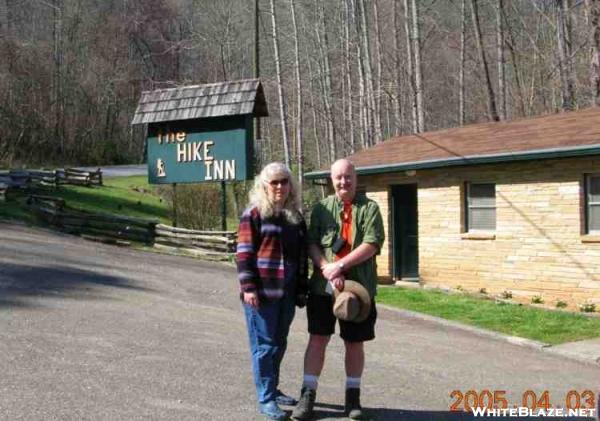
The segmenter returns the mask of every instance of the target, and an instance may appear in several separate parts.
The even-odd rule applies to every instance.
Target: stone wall
[[[583,303],[595,303],[600,308],[600,236],[583,235],[581,210],[583,174],[600,172],[600,157],[588,157],[426,170],[418,170],[413,177],[402,173],[359,177],[359,184],[367,186],[367,195],[379,203],[386,222],[386,242],[378,259],[378,271],[383,282],[390,281],[392,263],[391,240],[390,185],[416,182],[418,186],[419,249],[420,282],[425,285],[478,291],[484,287],[490,295],[510,291],[516,300],[530,302],[533,295],[541,295],[547,305],[554,306],[558,300],[567,302],[573,310]],[[464,231],[464,182],[496,182],[497,227],[495,232],[476,235]]]

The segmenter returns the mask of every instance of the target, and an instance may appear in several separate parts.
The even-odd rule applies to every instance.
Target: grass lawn
[[[460,294],[449,294],[442,291],[394,287],[379,287],[377,301],[394,307],[424,313],[502,333],[535,340],[554,345],[567,342],[600,337],[600,317],[593,317],[572,313],[546,310],[525,306],[516,305]]]
[[[39,189],[33,193],[38,194],[60,197],[66,200],[67,206],[76,209],[125,216],[153,219],[159,219],[162,223],[171,224],[170,210],[168,206],[155,192],[155,187],[149,185],[145,176],[131,176],[127,177],[104,178],[104,186],[98,187],[89,187],[65,185],[61,186],[57,189],[49,188]],[[13,196],[5,203],[0,203],[0,218],[21,220],[31,224],[36,222],[31,215],[25,202],[28,194],[13,194]]]

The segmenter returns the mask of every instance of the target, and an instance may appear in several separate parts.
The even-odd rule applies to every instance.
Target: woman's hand
[[[254,308],[254,309],[258,309],[259,305],[259,303],[258,296],[256,292],[244,292],[243,295],[243,299],[244,303]]]

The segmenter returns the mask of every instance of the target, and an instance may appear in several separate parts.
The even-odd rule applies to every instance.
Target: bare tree
[[[571,53],[572,37],[570,13],[570,0],[556,0],[556,22],[557,44],[559,60],[559,69],[562,87],[562,108],[565,110],[573,110],[576,106],[576,101],[575,88]]]
[[[483,44],[479,16],[477,0],[471,0],[471,6],[472,18],[476,42],[479,55],[481,70],[485,78],[487,93],[487,101],[488,115],[491,120],[499,121],[496,104],[495,95],[492,85],[491,79],[486,56]]]
[[[374,87],[373,82],[372,57],[370,52],[369,31],[368,20],[366,16],[366,10],[364,4],[364,0],[357,0],[358,14],[357,23],[359,24],[357,28],[359,37],[359,45],[362,44],[362,51],[361,55],[363,62],[363,69],[365,77],[366,97],[366,105],[368,128],[368,136],[366,140],[367,145],[371,146],[375,143],[380,142],[382,138],[380,120],[376,112]]]
[[[315,29],[320,55],[321,62],[320,69],[323,99],[325,110],[327,129],[327,139],[329,147],[329,159],[331,163],[337,158],[337,149],[335,131],[335,127],[332,109],[331,98],[332,87],[331,78],[331,74],[329,58],[329,46],[325,21],[325,11],[323,2],[315,2],[315,6],[319,15],[318,24]]]
[[[503,23],[504,7],[504,0],[497,0],[496,20],[497,50],[498,85],[499,99],[498,97],[499,105],[499,118],[502,120],[506,120],[507,116],[506,104],[506,89],[505,66],[504,41],[504,27]]]
[[[302,101],[302,87],[300,71],[299,42],[294,0],[290,0],[290,6],[292,19],[294,39],[295,60],[294,64],[296,81],[296,97],[297,101],[296,106],[297,106],[296,115],[296,133],[297,157],[298,175],[300,186],[302,186],[303,180],[303,158],[304,160],[302,143],[303,139],[302,134],[303,121],[302,120],[302,110],[303,106]]]
[[[403,72],[405,71],[401,55],[401,41],[400,36],[401,32],[400,25],[398,1],[394,1],[393,4],[394,28],[394,64],[393,75],[394,73],[396,87],[395,92],[392,96],[394,105],[395,134],[399,134],[403,132],[404,112],[404,107],[402,106],[403,88]]]
[[[0,39],[9,35],[8,27],[9,23],[8,0],[0,0]]]
[[[381,124],[381,108],[382,88],[381,90],[382,82],[382,55],[383,57],[382,47],[380,21],[378,4],[379,0],[373,0],[373,11],[375,31],[376,49],[377,54],[375,84],[374,88],[375,92],[374,110],[376,123],[376,143],[381,142],[383,138]]]
[[[284,157],[286,165],[289,167],[291,163],[290,151],[287,124],[287,115],[285,98],[282,78],[281,65],[279,55],[279,43],[277,27],[276,13],[274,0],[270,0],[272,24],[272,30],[274,53],[274,58],[276,70],[280,114],[281,130],[284,152]]]
[[[600,1],[596,0],[586,0],[586,6],[588,11],[589,29],[590,34],[589,34],[591,49],[590,80],[592,97],[592,105],[600,106]]]
[[[410,10],[408,0],[404,0],[404,22],[406,43],[407,45],[406,49],[407,73],[411,89],[412,129],[413,133],[419,133],[418,114],[418,110],[416,92],[415,74],[413,62],[414,55],[413,54],[413,45],[411,42],[410,17]]]
[[[353,13],[351,5],[349,4],[349,0],[341,0],[344,2],[345,12],[344,39],[344,49],[345,53],[344,68],[346,80],[347,108],[347,114],[346,119],[349,125],[349,135],[350,153],[354,153],[356,149],[354,128],[353,95],[352,75],[350,61],[351,54],[350,45],[350,28],[353,22]]]
[[[62,0],[53,0],[51,6],[53,13],[53,47],[54,67],[53,90],[53,103],[55,115],[54,130],[55,141],[58,142],[57,147],[57,152],[59,155],[64,153],[65,147],[65,143],[63,125],[64,107],[62,65],[63,61],[62,34],[63,19]]]
[[[512,67],[516,85],[513,91],[516,91],[518,98],[518,103],[519,115],[523,117],[527,115],[525,101],[526,94],[522,76],[522,72],[517,52],[516,38],[513,32],[513,26],[507,23],[505,32],[508,36],[508,40],[505,40],[505,45],[508,49],[510,53]]]
[[[421,56],[420,31],[420,18],[417,0],[411,0],[412,2],[411,8],[412,12],[412,35],[414,59],[415,90],[417,114],[417,131],[422,133],[425,129],[424,109],[423,100],[423,83],[422,79]]]
[[[460,56],[459,79],[459,114],[458,119],[460,127],[465,124],[465,64],[466,42],[466,22],[467,18],[466,5],[466,0],[461,0],[461,37]]]

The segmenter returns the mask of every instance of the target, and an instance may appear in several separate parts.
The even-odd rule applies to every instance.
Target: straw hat
[[[333,312],[337,319],[354,322],[362,322],[369,316],[371,307],[371,299],[367,290],[358,282],[350,280],[346,280],[344,284],[344,288],[342,292],[334,288],[334,297]]]

